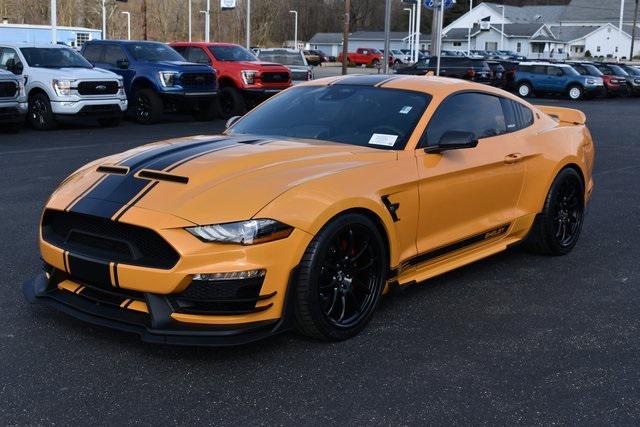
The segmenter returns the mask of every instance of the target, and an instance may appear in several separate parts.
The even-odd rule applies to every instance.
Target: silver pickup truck
[[[18,132],[21,127],[27,112],[27,101],[22,77],[16,76],[13,73],[0,69],[0,128]]]

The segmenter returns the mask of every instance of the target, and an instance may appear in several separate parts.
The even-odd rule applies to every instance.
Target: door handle
[[[504,159],[504,163],[509,164],[511,164],[519,162],[523,157],[521,153],[512,153],[507,155],[506,155]]]

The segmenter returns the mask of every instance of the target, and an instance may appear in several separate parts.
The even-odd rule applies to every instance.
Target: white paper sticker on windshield
[[[369,145],[375,145],[386,146],[390,147],[394,145],[398,137],[397,135],[384,134],[380,134],[374,133],[369,141]]]
[[[398,112],[401,114],[408,114],[412,109],[412,107],[410,106],[405,106]]]

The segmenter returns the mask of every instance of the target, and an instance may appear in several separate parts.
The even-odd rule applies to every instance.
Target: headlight
[[[289,236],[294,229],[287,225],[271,219],[257,219],[245,221],[229,223],[199,226],[186,228],[187,231],[201,240],[206,242],[229,243],[233,243],[247,245],[262,243],[285,238]]]
[[[254,84],[257,71],[253,70],[244,70],[240,72],[244,83],[249,85]]]
[[[26,94],[25,87],[25,83],[24,79],[20,79],[19,82],[19,95],[20,97],[24,97]]]
[[[594,85],[596,84],[596,80],[594,79],[587,79],[586,82],[587,84]]]
[[[640,83],[640,79],[634,79],[634,83],[635,85],[639,85]]]
[[[71,89],[72,83],[76,81],[74,80],[58,80],[54,79],[52,82],[53,87],[58,96],[69,96],[71,93]]]
[[[178,72],[172,71],[161,71],[157,74],[159,74],[159,78],[162,85],[162,86],[167,87],[173,87],[175,84],[175,78],[178,74]]]

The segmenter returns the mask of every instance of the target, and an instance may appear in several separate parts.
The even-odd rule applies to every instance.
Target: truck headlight
[[[257,73],[257,71],[253,70],[242,70],[241,73],[242,78],[245,84],[250,85],[255,83],[255,77]]]
[[[67,96],[71,95],[71,89],[72,83],[76,81],[74,80],[59,80],[56,79],[52,80],[52,85],[54,89],[58,96]]]
[[[196,237],[205,242],[228,243],[232,243],[244,245],[249,245],[267,242],[282,239],[288,237],[293,230],[293,227],[287,225],[271,219],[256,219],[246,221],[218,224],[189,227],[185,229]]]
[[[175,84],[175,79],[178,74],[178,72],[172,71],[161,71],[159,72],[158,72],[160,83],[161,83],[163,87],[173,87]]]

